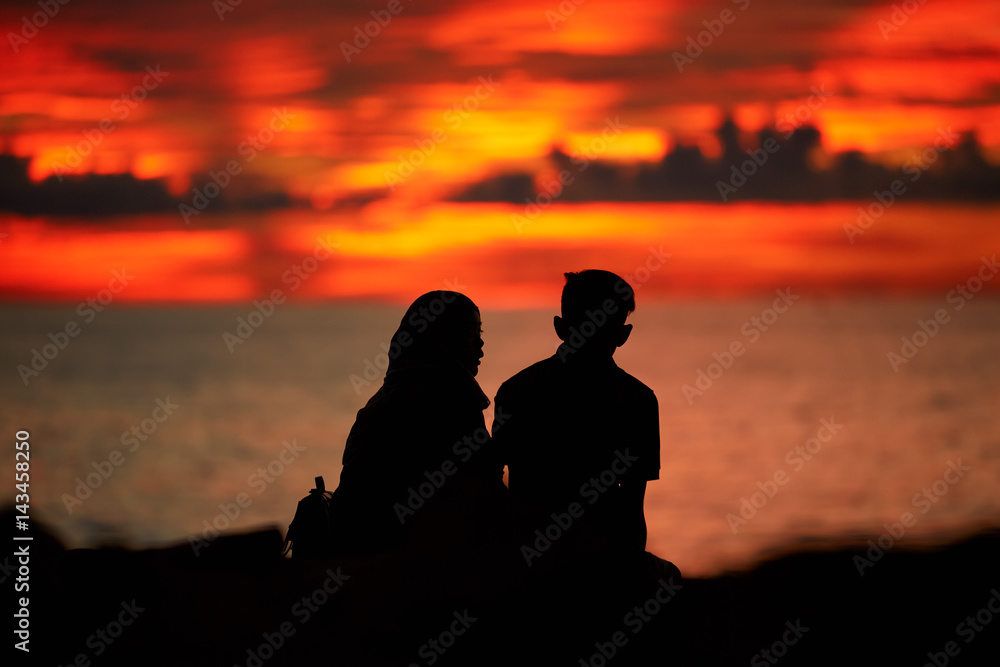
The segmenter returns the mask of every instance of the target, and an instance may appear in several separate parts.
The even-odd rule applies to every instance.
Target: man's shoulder
[[[554,388],[567,383],[577,384],[582,380],[578,373],[573,373],[557,354],[533,364],[520,371],[501,384],[498,394],[546,393]],[[627,396],[638,402],[656,405],[657,401],[654,391],[641,381],[619,367],[611,361],[609,369],[606,365],[597,373],[600,382],[608,393]],[[582,381],[586,383],[598,377],[585,375]]]
[[[620,385],[621,391],[626,392],[637,399],[647,402],[656,403],[657,401],[654,391],[641,381],[619,367],[616,366],[616,373],[615,371],[616,382]]]
[[[501,389],[505,388],[535,387],[541,382],[550,380],[558,376],[560,372],[560,365],[555,355],[537,362],[527,367],[509,378],[501,384]]]

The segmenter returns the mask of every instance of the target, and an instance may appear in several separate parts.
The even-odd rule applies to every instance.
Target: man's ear
[[[561,340],[565,341],[567,337],[568,333],[566,329],[565,321],[558,315],[553,317],[553,323],[555,331],[560,339]]]
[[[622,347],[627,341],[633,329],[633,325],[629,324],[621,327],[617,333],[614,340],[616,347]]]

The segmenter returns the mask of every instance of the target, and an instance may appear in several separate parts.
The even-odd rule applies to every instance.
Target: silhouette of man
[[[566,274],[560,316],[554,317],[555,330],[562,342],[554,356],[530,366],[503,383],[496,394],[496,417],[493,428],[494,445],[508,467],[510,497],[524,561],[532,568],[546,560],[596,561],[619,565],[643,555],[647,534],[643,506],[646,482],[659,477],[659,438],[658,403],[652,390],[617,366],[612,354],[628,340],[633,326],[624,323],[635,307],[634,291],[621,277],[607,271],[592,270]],[[544,540],[536,540],[535,530],[541,530]],[[546,531],[551,523],[558,527]]]
[[[566,273],[559,316],[554,317],[555,330],[562,342],[553,356],[527,367],[502,384],[496,394],[493,444],[508,469],[509,497],[514,527],[514,544],[523,560],[527,598],[517,614],[523,619],[519,633],[549,646],[551,660],[566,658],[574,644],[592,649],[594,637],[621,627],[623,611],[642,599],[643,591],[660,578],[681,577],[674,566],[645,552],[647,532],[643,508],[646,483],[660,476],[658,402],[652,390],[617,366],[612,356],[628,339],[633,328],[625,320],[635,308],[634,292],[625,280],[605,270]],[[537,627],[560,628],[538,634]]]

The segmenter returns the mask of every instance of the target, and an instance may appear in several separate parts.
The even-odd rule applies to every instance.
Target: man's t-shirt
[[[572,520],[572,529],[550,528],[549,535],[566,532],[568,539],[559,538],[563,550],[615,551],[644,545],[645,525],[623,505],[618,483],[651,481],[660,477],[658,403],[652,390],[617,366],[612,357],[592,359],[567,355],[565,363],[558,354],[525,369],[500,385],[495,402],[493,444],[509,471],[509,495],[520,538],[527,544],[537,540],[536,529],[543,531],[557,520],[551,514],[556,513],[566,525],[566,513]],[[578,516],[570,511],[575,502]]]

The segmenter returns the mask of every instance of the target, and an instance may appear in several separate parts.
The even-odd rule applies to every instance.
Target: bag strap
[[[282,557],[287,556],[293,547],[294,537],[294,530],[295,522],[293,517],[282,546]],[[316,488],[310,490],[309,495],[315,494],[326,495],[327,493],[325,486],[325,482],[323,476],[317,476],[314,480]]]

